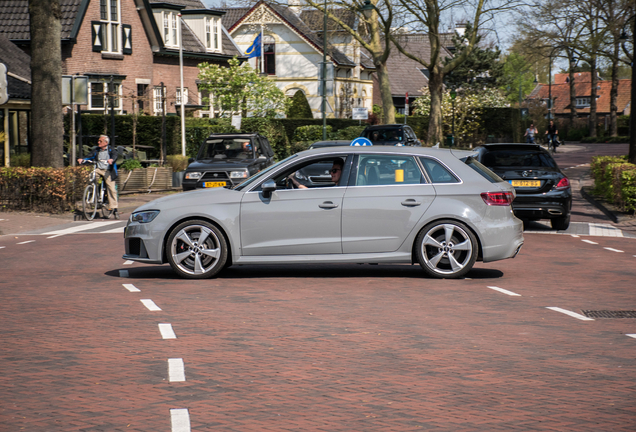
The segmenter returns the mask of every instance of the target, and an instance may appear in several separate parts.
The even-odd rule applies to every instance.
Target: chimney
[[[455,31],[460,37],[463,36],[464,36],[466,29],[466,23],[463,23],[459,22],[461,23],[456,23],[455,30]]]

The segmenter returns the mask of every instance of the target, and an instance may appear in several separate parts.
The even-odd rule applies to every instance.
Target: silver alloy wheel
[[[469,271],[476,260],[476,237],[462,224],[452,221],[441,221],[425,227],[418,237],[418,258],[422,267],[431,275],[437,277],[460,277]]]
[[[169,260],[174,269],[186,277],[194,278],[209,277],[214,275],[224,266],[227,256],[225,241],[222,235],[217,229],[203,221],[191,221],[180,225],[174,230],[169,239]]]

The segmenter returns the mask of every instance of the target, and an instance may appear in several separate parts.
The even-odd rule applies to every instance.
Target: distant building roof
[[[0,62],[6,66],[9,73],[7,79],[9,97],[12,99],[30,99],[31,95],[31,83],[30,57],[26,54],[9,40],[6,36],[0,34]]]

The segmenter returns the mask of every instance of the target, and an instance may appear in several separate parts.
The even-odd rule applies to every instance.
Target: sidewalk
[[[9,212],[0,212],[0,235],[17,234],[23,232],[31,231],[42,228],[70,223],[74,221],[75,214],[71,212],[63,214],[53,214],[17,211],[17,212],[7,211]],[[180,191],[169,191],[165,192],[142,193],[127,195],[123,195],[119,197],[119,206],[120,220],[125,221],[130,217],[131,212],[141,205],[167,195],[177,193]],[[99,211],[94,221],[103,220]]]

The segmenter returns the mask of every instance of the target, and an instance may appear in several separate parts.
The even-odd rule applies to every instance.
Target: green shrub
[[[309,118],[313,118],[313,115],[311,109],[304,92],[300,90],[298,90],[291,99],[291,102],[288,109],[287,114],[287,118],[296,119]]]
[[[620,171],[620,185],[621,195],[619,203],[623,210],[629,212],[634,213],[636,210],[636,165],[630,164],[630,166]]]
[[[589,135],[589,129],[585,128],[570,128],[572,129],[568,130],[567,135],[565,139],[568,141],[581,141],[581,140]]]
[[[16,154],[11,156],[10,162],[11,166],[16,167],[23,167],[27,168],[31,166],[31,154],[29,153],[19,153],[21,154]]]
[[[123,163],[119,164],[118,163],[118,168],[121,169],[129,171],[140,168],[144,168],[143,167],[139,160],[130,158],[132,159],[126,159]]]
[[[292,141],[295,142],[309,141],[312,142],[319,141],[323,139],[323,129],[322,125],[309,125],[298,127],[295,132]],[[329,125],[327,125],[326,129],[328,137],[332,132],[332,127]]]
[[[182,171],[186,169],[188,165],[188,157],[180,155],[167,155],[167,165],[171,166],[173,172],[177,172]]]
[[[352,140],[360,136],[363,130],[365,129],[366,125],[362,125],[360,126],[351,126],[338,130],[335,134],[337,139],[342,140]]]

